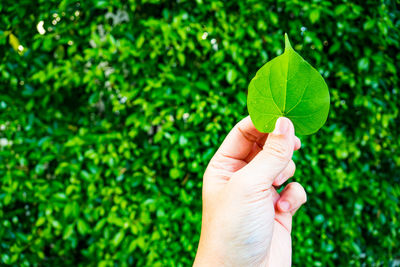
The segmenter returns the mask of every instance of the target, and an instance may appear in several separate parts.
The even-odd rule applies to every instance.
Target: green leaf
[[[176,168],[172,168],[170,171],[170,175],[172,179],[176,179],[180,177],[181,175],[180,171],[178,171],[180,170]]]
[[[20,44],[19,40],[18,39],[14,34],[10,33],[9,36],[9,42],[11,46],[12,46],[14,50],[18,52]]]
[[[361,72],[362,71],[368,70],[369,66],[369,62],[368,58],[363,58],[359,60],[358,64],[358,68]]]
[[[116,247],[118,246],[123,239],[125,235],[125,233],[121,231],[117,233],[114,237],[112,241],[113,245]]]
[[[278,25],[279,21],[278,15],[272,12],[269,12],[270,18],[271,21],[273,25]]]
[[[72,224],[68,225],[64,230],[63,235],[63,239],[65,240],[69,238],[74,232],[74,225]]]
[[[347,6],[344,4],[340,4],[342,5],[338,5],[334,10],[334,11],[336,15],[340,15],[344,13],[347,9]]]
[[[234,82],[238,75],[237,71],[234,69],[229,69],[226,76],[227,81],[231,84]]]
[[[315,133],[326,121],[329,110],[329,104],[330,100],[328,88],[324,80],[317,70],[316,70],[299,55],[293,49],[286,34],[285,35],[285,52],[281,55],[266,63],[256,74],[249,84],[247,104],[250,116],[256,128],[262,132],[272,132],[276,121],[280,117],[287,117],[293,122],[297,134],[304,135]]]
[[[10,264],[10,259],[9,255],[5,254],[3,254],[2,257],[2,262],[6,264]]]
[[[41,217],[37,220],[36,225],[38,227],[44,224],[46,220],[44,217]]]
[[[314,9],[314,11],[313,9],[309,15],[310,19],[310,20],[312,23],[313,24],[317,22],[319,20],[320,16],[320,11],[318,9]]]
[[[81,219],[79,219],[77,223],[77,228],[79,233],[83,235],[85,235],[88,231],[88,227],[85,221]]]
[[[7,205],[11,203],[12,199],[12,195],[11,194],[7,194],[4,198],[3,202],[5,206],[6,205]]]

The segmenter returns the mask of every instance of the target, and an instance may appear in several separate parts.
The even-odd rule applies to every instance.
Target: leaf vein
[[[290,56],[286,57],[288,58],[287,63],[287,68],[286,72],[282,69],[282,67],[281,68],[282,72],[285,73],[286,73],[285,82],[284,95],[284,100],[282,113],[285,113],[286,104],[287,100],[287,94],[288,80],[289,64],[290,60]],[[282,64],[280,65],[282,66]]]
[[[276,117],[278,116],[273,116],[266,124],[265,122],[265,127],[267,127],[272,120]],[[271,114],[270,113],[270,115],[271,115]]]
[[[293,116],[286,116],[289,118],[301,118],[310,117],[321,111],[323,108],[322,106],[321,108],[320,108],[313,112],[309,114],[305,115],[298,115],[296,116],[297,115]]]
[[[278,110],[281,114],[282,112],[278,106],[277,105],[272,92],[271,87],[270,85],[272,84],[271,81],[271,74],[269,71],[268,75],[269,85],[268,87],[270,91],[272,98],[273,101],[272,101],[277,109],[278,109]],[[275,64],[271,65],[271,67],[275,65],[277,63],[273,63]]]
[[[300,104],[303,99],[306,89],[307,88],[309,84],[311,79],[309,75],[309,77],[307,83],[304,88],[302,92],[301,96],[298,101],[287,113],[288,116],[290,112]]]

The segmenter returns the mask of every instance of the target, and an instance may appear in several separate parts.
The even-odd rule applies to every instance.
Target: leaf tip
[[[292,48],[292,47],[289,40],[287,33],[285,33],[285,50],[291,48]]]

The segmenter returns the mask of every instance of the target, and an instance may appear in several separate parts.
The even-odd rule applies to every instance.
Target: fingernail
[[[272,134],[281,135],[285,134],[288,128],[288,125],[285,119],[281,118],[278,118],[277,122],[276,123],[275,128]]]
[[[285,212],[289,211],[290,210],[290,206],[289,202],[285,201],[280,201],[279,204],[280,209]]]

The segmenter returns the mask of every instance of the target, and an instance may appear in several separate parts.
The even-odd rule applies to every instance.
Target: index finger
[[[237,123],[225,139],[216,153],[222,156],[231,158],[239,160],[245,160],[252,150],[253,146],[255,142],[263,137],[265,137],[269,134],[259,132],[255,127],[250,118],[250,116],[248,116]]]

